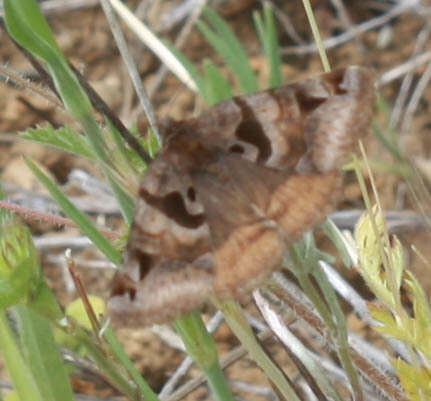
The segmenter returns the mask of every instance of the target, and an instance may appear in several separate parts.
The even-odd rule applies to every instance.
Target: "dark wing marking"
[[[196,198],[190,177],[177,171],[161,159],[156,159],[146,175],[141,186],[136,215],[125,254],[124,269],[114,280],[109,306],[111,316],[116,322],[129,326],[140,327],[153,323],[161,323],[169,320],[178,315],[200,307],[207,299],[212,290],[213,264],[210,245],[209,230],[204,217],[202,204]]]
[[[164,126],[167,132],[177,133],[192,132],[201,137],[207,143],[214,145],[227,152],[238,154],[249,161],[284,170],[294,170],[306,172],[318,171],[328,171],[339,167],[358,140],[367,133],[371,119],[375,99],[374,76],[369,69],[353,66],[287,85],[279,88],[233,98],[222,102],[205,111],[198,118]]]

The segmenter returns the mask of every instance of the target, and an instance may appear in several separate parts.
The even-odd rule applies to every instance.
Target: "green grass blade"
[[[73,128],[66,126],[56,129],[49,125],[42,127],[32,128],[20,133],[20,137],[24,139],[33,141],[58,148],[64,151],[88,158],[94,159],[96,157],[87,138],[74,130]]]
[[[322,226],[325,233],[328,237],[333,243],[337,249],[340,256],[345,267],[350,268],[354,265],[352,258],[352,251],[348,248],[352,248],[355,246],[348,243],[348,241],[343,235],[339,229],[329,217]]]
[[[107,177],[112,190],[113,190],[115,196],[120,208],[122,215],[126,221],[129,226],[132,224],[134,218],[135,212],[135,203],[131,196],[128,194],[126,192],[122,187],[115,179],[111,173],[107,170],[105,173]]]
[[[109,165],[109,159],[107,155],[106,147],[98,126],[92,115],[92,107],[90,101],[81,87],[78,80],[69,67],[66,59],[57,46],[51,45],[53,40],[47,40],[45,36],[39,35],[39,32],[33,30],[33,25],[35,18],[38,23],[36,26],[41,25],[40,20],[44,18],[37,5],[34,0],[4,0],[5,20],[7,29],[11,36],[22,46],[37,57],[45,61],[47,64],[54,81],[55,86],[63,101],[67,110],[81,123],[95,152],[101,160]],[[26,11],[31,8],[32,14]]]
[[[55,343],[51,325],[45,318],[35,313],[25,306],[20,306],[16,308],[20,332],[21,344],[26,361],[32,372],[42,395],[44,401],[71,401],[75,400],[70,384],[69,378],[66,371],[65,365],[58,348]]]
[[[280,48],[278,41],[277,31],[273,11],[271,6],[265,3],[263,12],[264,16],[264,20],[262,20],[261,14],[256,11],[253,15],[256,29],[262,46],[265,52],[270,68],[269,87],[271,88],[280,86],[283,82],[281,67],[282,63],[281,59]]]
[[[32,32],[36,35],[55,51],[61,56],[61,51],[57,44],[50,27],[40,9],[37,2],[25,0],[13,0],[13,7],[14,13],[18,16],[21,21],[28,21],[29,26],[31,26]],[[12,22],[8,16],[10,16],[10,8],[12,5],[9,0],[4,0],[4,6],[5,10],[8,15],[6,15],[6,22],[9,26]]]
[[[108,328],[104,334],[105,339],[107,340],[116,356],[121,362],[135,382],[138,386],[144,400],[151,401],[161,401],[158,397],[153,391],[133,364],[133,363],[124,351],[122,346],[110,328]],[[141,397],[136,397],[141,400]]]
[[[182,339],[190,356],[205,373],[206,378],[214,396],[217,401],[235,401],[234,397],[219,363],[217,347],[213,338],[207,330],[198,312],[193,312],[179,317],[174,321],[175,327]]]
[[[163,42],[166,46],[184,67],[190,75],[198,87],[198,91],[202,94],[204,91],[205,85],[203,76],[199,72],[191,60],[189,59],[178,49],[168,42],[165,41]]]
[[[227,64],[237,76],[242,88],[246,93],[253,92],[258,90],[258,84],[256,76],[252,69],[245,51],[238,39],[225,21],[209,8],[205,8],[203,14],[212,27],[212,30],[209,25],[202,21],[198,21],[197,25],[199,29],[208,41],[223,58]]]
[[[214,299],[215,305],[223,312],[226,322],[239,340],[242,346],[246,349],[250,356],[264,372],[267,377],[274,384],[285,399],[291,401],[300,401],[294,390],[281,370],[267,354],[256,338],[251,327],[248,322],[239,304],[235,301],[230,301],[222,302]]]
[[[68,200],[67,198],[53,181],[47,176],[30,160],[26,159],[26,163],[36,176],[49,191],[51,195],[61,207],[64,213],[78,225],[84,234],[86,234],[90,239],[98,248],[102,252],[115,264],[120,264],[122,260],[122,254],[99,232],[90,219]]]
[[[127,146],[119,132],[116,128],[107,117],[106,122],[107,129],[113,139],[113,148],[111,152],[111,157],[118,171],[124,176],[128,176],[129,174],[136,175],[138,174],[139,169],[145,169],[147,165],[146,164],[139,155],[134,149]]]
[[[215,64],[210,61],[205,61],[204,64],[205,93],[203,94],[204,98],[209,105],[212,105],[229,98],[232,98],[233,95],[231,86],[227,80],[223,75]]]
[[[0,308],[0,351],[13,384],[14,388],[18,394],[21,401],[44,401],[31,371],[25,362],[17,343],[15,335],[11,327],[4,310]]]

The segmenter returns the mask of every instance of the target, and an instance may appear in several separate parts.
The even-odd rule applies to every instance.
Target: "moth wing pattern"
[[[170,164],[161,159],[156,159],[145,176],[140,188],[139,198],[136,208],[136,213],[124,259],[124,269],[115,275],[109,305],[112,320],[124,326],[142,327],[152,323],[162,323],[203,304],[202,293],[208,293],[212,290],[213,266],[208,226],[203,216],[203,206],[189,193],[192,184],[188,175],[181,174]]]
[[[327,173],[314,174],[302,173],[292,173],[258,165],[235,155],[225,155],[207,168],[196,173],[192,177],[204,207],[209,227],[214,259],[214,290],[218,297],[224,299],[236,298],[243,299],[251,289],[255,288],[270,273],[280,267],[288,244],[299,238],[303,233],[322,221],[333,208],[341,190],[341,173],[337,170]],[[298,193],[308,195],[298,200]]]
[[[358,140],[369,131],[375,99],[374,76],[369,69],[352,66],[274,89],[223,101],[196,118],[178,122],[168,121],[160,127],[165,141],[163,149],[149,167],[141,185],[136,215],[127,247],[123,272],[115,279],[109,306],[113,320],[128,326],[140,326],[167,321],[178,315],[200,307],[214,294],[223,299],[235,298],[241,300],[281,264],[288,245],[324,219],[334,208],[341,192],[342,178],[340,167]]]
[[[375,100],[374,73],[365,67],[351,66],[277,88],[252,94],[236,97],[222,102],[205,111],[199,118],[190,120],[188,129],[192,130],[209,142],[216,144],[227,152],[239,153],[246,159],[269,167],[310,171],[329,171],[340,166],[359,139],[367,134],[373,113]]]

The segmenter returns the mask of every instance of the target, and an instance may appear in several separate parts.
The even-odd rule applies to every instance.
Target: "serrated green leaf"
[[[66,126],[55,129],[50,124],[42,127],[32,128],[20,133],[21,138],[28,140],[34,141],[61,149],[62,150],[88,158],[94,159],[96,157],[87,138],[74,130],[73,128]]]

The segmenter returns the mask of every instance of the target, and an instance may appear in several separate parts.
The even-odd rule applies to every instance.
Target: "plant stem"
[[[223,313],[228,324],[231,329],[240,341],[243,347],[247,350],[251,357],[260,367],[283,395],[286,400],[293,401],[300,401],[294,390],[290,385],[284,374],[266,353],[257,340],[238,303],[234,301],[222,302],[216,300],[212,300]]]
[[[203,371],[214,396],[217,401],[234,401],[235,399],[220,365],[218,357],[218,353],[214,339],[207,330],[200,316],[196,311],[189,314],[181,316],[175,320],[174,324],[185,345],[190,356],[198,365]]]

